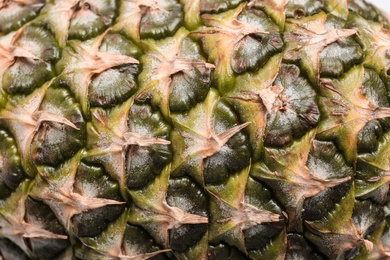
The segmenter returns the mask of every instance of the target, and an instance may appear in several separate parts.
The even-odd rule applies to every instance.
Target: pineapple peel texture
[[[389,149],[390,113],[389,76],[390,24],[381,12],[363,0],[227,0],[7,0],[0,3],[0,259],[145,259],[157,257],[173,259],[385,259],[390,253],[389,193],[390,189]]]

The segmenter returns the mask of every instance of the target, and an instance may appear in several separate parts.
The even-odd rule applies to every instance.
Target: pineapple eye
[[[272,20],[268,19],[263,11],[253,8],[247,8],[238,15],[237,19],[240,23],[245,24],[249,27],[254,27],[260,30],[263,30],[269,33],[262,33],[256,32],[248,34],[237,43],[234,48],[232,58],[232,67],[235,73],[242,73],[248,71],[255,71],[262,67],[270,57],[282,51],[283,45],[283,41],[280,34],[276,32],[277,30],[277,25]]]
[[[284,8],[286,16],[286,17],[290,18],[301,19],[301,18],[310,16],[321,12],[325,6],[325,1],[321,0],[292,0],[288,1],[285,2],[287,2]]]
[[[19,49],[22,46],[29,46],[27,51],[28,55],[15,55],[11,53],[7,54],[13,57],[14,62],[6,67],[3,74],[0,73],[0,84],[5,91],[9,93],[23,93],[28,94],[41,86],[45,82],[54,76],[54,72],[51,66],[59,59],[59,50],[50,32],[47,30],[33,26],[28,26],[19,30],[21,36],[14,37],[13,48]],[[17,80],[23,74],[23,80]]]
[[[89,39],[98,35],[105,31],[115,18],[115,9],[116,3],[112,0],[106,1],[99,1],[81,2],[77,5],[73,15],[70,20],[70,24],[68,30],[68,39],[72,39],[85,40]]]
[[[23,25],[27,22],[35,18],[39,13],[44,4],[43,5],[44,0],[22,1],[6,0],[2,0],[4,1],[0,1],[0,35],[6,34],[11,31],[19,29]],[[30,3],[34,2],[34,4]]]
[[[201,0],[200,3],[200,9],[201,13],[220,13],[235,7],[241,3],[245,1],[241,0],[227,0],[229,1],[223,0]]]
[[[264,143],[268,146],[282,146],[297,138],[301,137],[303,134],[317,125],[319,118],[319,112],[318,107],[315,101],[316,92],[312,88],[311,84],[306,78],[302,76],[301,70],[297,66],[289,64],[282,64],[279,73],[273,85],[280,85],[284,87],[283,93],[280,94],[274,103],[274,107],[268,116],[265,130]]]
[[[261,43],[263,39],[263,37],[261,35],[257,34],[249,34],[249,38],[250,37],[256,40]]]
[[[40,106],[40,110],[59,114],[66,118],[72,118],[75,124],[80,124],[81,130],[77,130],[57,123],[49,122],[43,122],[40,126],[31,143],[31,155],[34,163],[55,166],[60,164],[74,155],[85,143],[85,134],[84,130],[85,124],[81,110],[78,104],[72,96],[69,90],[59,87],[53,87],[46,91],[46,95]]]
[[[25,175],[22,169],[20,162],[21,159],[18,153],[17,148],[15,141],[10,134],[6,131],[0,128],[0,199],[3,199],[7,197],[16,189],[19,184],[25,177]]]
[[[83,9],[86,10],[90,10],[91,9],[91,5],[87,2],[86,1],[83,5]]]
[[[167,1],[158,1],[159,8],[155,9],[148,7],[146,12],[142,16],[140,21],[139,28],[140,37],[144,39],[149,38],[160,39],[165,37],[169,35],[173,35],[182,25],[183,11],[181,4],[174,0]]]
[[[293,15],[295,19],[300,19],[304,17],[305,15],[305,11],[301,9],[296,9],[298,10],[295,10]]]

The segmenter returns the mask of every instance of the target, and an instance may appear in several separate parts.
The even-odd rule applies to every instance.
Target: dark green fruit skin
[[[0,2],[0,259],[292,259],[387,259],[390,249],[390,167],[389,163],[390,149],[390,24],[381,12],[363,0],[290,0],[228,0],[159,0],[155,1],[117,0],[47,0],[9,1]]]

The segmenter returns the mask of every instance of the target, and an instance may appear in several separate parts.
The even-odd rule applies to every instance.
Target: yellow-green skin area
[[[290,259],[390,259],[390,24],[378,9],[362,0],[112,0],[7,0],[0,2],[0,259]]]

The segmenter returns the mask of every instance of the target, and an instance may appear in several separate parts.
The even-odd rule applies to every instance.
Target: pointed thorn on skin
[[[36,120],[37,122],[37,127],[39,127],[42,122],[53,122],[63,124],[71,127],[77,130],[81,130],[77,126],[70,121],[64,117],[60,116],[56,114],[45,111],[37,111],[33,113],[32,118]]]
[[[149,146],[154,144],[169,145],[171,142],[167,140],[161,138],[157,138],[151,137],[153,138],[145,137],[136,133],[128,132],[127,132],[123,134],[123,138],[124,138],[126,142],[125,141],[124,145],[131,145],[135,144],[141,146]]]
[[[222,133],[217,136],[217,140],[219,144],[221,147],[228,142],[229,139],[237,133],[241,131],[244,128],[251,124],[251,122],[247,122],[240,125],[234,127]]]

